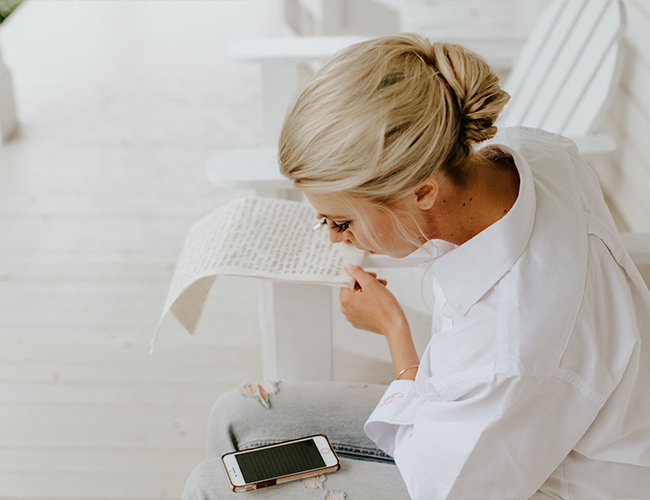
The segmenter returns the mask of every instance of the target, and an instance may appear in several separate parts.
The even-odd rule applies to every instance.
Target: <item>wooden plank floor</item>
[[[218,278],[196,336],[187,335],[172,317],[165,321],[154,356],[147,351],[186,230],[201,216],[240,194],[218,189],[206,183],[205,165],[213,150],[259,145],[261,132],[259,69],[226,59],[227,42],[240,37],[280,35],[281,5],[276,1],[239,2],[26,2],[0,28],[0,47],[14,78],[21,129],[17,137],[0,150],[0,499],[134,499],[179,498],[188,474],[203,458],[208,411],[222,392],[261,377],[256,282],[237,278]],[[390,375],[390,366],[344,353],[337,354],[336,378],[376,381]]]

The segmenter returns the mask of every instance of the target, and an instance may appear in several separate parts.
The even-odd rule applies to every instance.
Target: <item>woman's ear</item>
[[[439,185],[435,178],[432,176],[420,185],[415,191],[416,203],[421,210],[430,210],[435,204],[439,191]]]

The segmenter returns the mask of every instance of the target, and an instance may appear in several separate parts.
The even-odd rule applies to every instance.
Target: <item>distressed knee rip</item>
[[[328,490],[325,495],[324,500],[345,500],[345,496],[346,496],[344,492],[336,491],[332,491]]]
[[[240,390],[241,395],[245,397],[250,397],[254,399],[262,406],[267,409],[271,408],[270,394],[277,394],[279,391],[279,381],[274,382],[268,381],[267,382],[256,384],[244,384]]]
[[[322,474],[315,476],[309,477],[301,480],[301,484],[305,487],[309,489],[324,489],[323,483],[327,480],[327,476]],[[322,500],[344,500],[346,496],[344,492],[328,490],[325,490],[325,495]]]
[[[327,478],[325,474],[314,476],[302,479],[301,482],[306,488],[312,489],[323,488],[323,484]]]

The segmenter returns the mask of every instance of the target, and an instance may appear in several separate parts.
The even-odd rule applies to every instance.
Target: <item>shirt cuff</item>
[[[410,426],[414,423],[416,414],[424,399],[420,397],[416,390],[414,381],[408,380],[395,380],[389,386],[379,403],[366,422],[364,428],[367,435],[376,443],[378,447],[391,456],[393,456],[396,445],[396,437],[401,427]]]

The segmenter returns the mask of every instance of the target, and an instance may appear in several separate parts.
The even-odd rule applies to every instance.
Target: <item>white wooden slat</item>
[[[650,5],[645,1],[647,0],[625,0],[628,5],[628,7],[633,7],[646,14],[646,15],[650,20]]]
[[[647,89],[650,78],[650,16],[646,16],[644,12],[630,8],[628,15],[628,33],[626,37],[626,53],[621,82],[621,88],[634,98],[638,105],[650,116],[650,93]],[[633,7],[634,4],[626,3],[627,6]]]
[[[167,424],[173,427],[177,423],[182,426],[201,425],[207,422],[209,411],[220,394],[216,393],[210,400],[181,405],[169,400],[133,405],[114,402],[110,403],[86,402],[35,402],[0,406],[3,417],[8,420],[18,421],[22,418],[24,422],[38,422],[36,415],[46,416],[52,424],[67,424],[71,427],[86,425],[93,423],[101,427],[109,425],[124,426],[150,424],[156,423],[155,425]],[[10,433],[12,429],[8,429],[4,432]],[[163,414],[165,419],[159,419]],[[134,443],[133,448],[139,448]]]
[[[141,499],[180,498],[188,475],[191,470],[186,471],[145,473],[137,472],[104,472],[100,471],[84,473],[55,471],[25,472],[0,472],[0,483],[5,498],[46,499],[66,500],[67,499],[84,500],[107,499]],[[56,492],[54,497],[52,492]]]
[[[646,201],[648,191],[647,185],[635,183],[634,175],[626,171],[620,172],[613,168],[606,168],[600,169],[596,167],[600,180],[614,205],[632,231],[650,231],[650,217],[646,214],[650,214],[650,202]],[[639,172],[647,168],[645,161],[636,155],[631,148],[624,148],[617,162],[625,162],[627,169]]]
[[[130,256],[128,262],[116,255],[107,255],[103,257],[83,253],[74,255],[66,252],[59,255],[36,253],[31,260],[17,252],[13,254],[0,254],[0,280],[7,281],[53,281],[57,280],[76,281],[134,281],[138,280],[166,284],[170,283],[175,263],[175,256],[171,255],[166,259],[160,259],[160,255],[147,259],[146,254]]]
[[[169,234],[176,234],[179,248],[192,222],[178,219],[150,219],[145,227],[133,220],[78,220],[63,218],[36,221],[30,220],[15,221],[11,220],[0,220],[0,234],[4,235],[0,245],[0,251],[21,250],[27,247],[46,248],[54,251],[67,250],[79,252],[84,251],[104,251],[108,248],[126,251],[131,250],[152,250],[169,244]]]
[[[143,251],[126,255],[118,250],[107,249],[103,252],[68,252],[64,250],[56,251],[45,249],[26,249],[16,248],[12,251],[0,250],[0,281],[32,281],[36,280],[49,281],[95,281],[99,280],[116,281],[125,281],[144,280],[144,282],[156,282],[170,283],[182,242],[179,238],[175,245],[169,245],[169,248],[155,254]]]
[[[547,36],[541,52],[537,53],[536,63],[531,67],[526,76],[526,81],[522,83],[516,91],[512,91],[513,101],[509,106],[506,124],[523,124],[531,126],[537,126],[534,122],[527,121],[528,111],[538,92],[540,86],[553,66],[558,54],[565,45],[570,29],[579,17],[586,0],[580,1],[570,1],[566,2]]]
[[[28,413],[19,420],[5,417],[2,412],[0,416],[0,424],[11,432],[0,432],[0,470],[18,470],[22,469],[39,470],[39,466],[34,463],[34,456],[40,458],[43,454],[35,454],[34,449],[43,448],[57,450],[74,449],[77,456],[81,456],[78,450],[91,449],[106,449],[120,451],[123,456],[125,450],[135,451],[142,448],[167,449],[191,448],[202,454],[205,446],[207,423],[189,426],[178,423],[162,425],[158,422],[136,422],[125,425],[117,425],[112,422],[102,425],[92,422],[84,422],[73,426],[66,422],[37,421]],[[18,451],[27,448],[32,461],[21,464],[16,462]],[[112,407],[106,404],[106,412],[111,414]],[[210,411],[208,407],[199,409],[205,413]],[[51,466],[41,470],[52,470]]]
[[[535,27],[529,35],[527,40],[507,81],[504,87],[511,95],[516,96],[525,79],[527,78],[532,65],[538,58],[544,42],[547,38],[563,9],[563,0],[555,0],[548,5],[539,18]]]
[[[587,136],[596,132],[602,123],[615,97],[614,89],[619,86],[620,76],[611,75],[620,75],[624,58],[623,44],[619,43],[612,47],[607,55],[598,68],[590,84],[571,114],[566,119],[566,124],[563,129],[563,134],[570,136],[577,132],[582,136]],[[595,104],[601,102],[601,107]]]
[[[92,328],[107,324],[118,326],[136,325],[142,327],[156,324],[166,293],[165,284],[115,283],[101,287],[91,283],[47,283],[40,285],[33,283],[4,283],[0,284],[0,297],[2,297],[4,313],[0,317],[0,328],[15,327],[25,323],[46,327],[51,324],[62,325],[72,323]],[[33,314],[36,308],[38,315]]]
[[[638,110],[634,103],[624,96],[619,95],[610,115],[616,122],[618,126],[611,128],[615,139],[619,145],[617,158],[615,163],[595,163],[594,167],[600,179],[604,191],[612,204],[624,219],[629,230],[645,232],[650,231],[650,199],[647,195],[650,190],[650,170],[643,154],[639,153],[639,148],[643,149],[643,143],[637,143],[638,139],[634,139],[635,134],[643,134],[644,130],[650,130],[650,125],[645,118],[637,112]]]
[[[144,363],[140,366],[122,363],[118,365],[110,362],[99,363],[83,362],[66,363],[57,360],[41,363],[32,362],[4,363],[0,368],[0,385],[11,384],[24,386],[30,384],[47,384],[64,383],[74,385],[83,384],[130,383],[136,384],[157,382],[161,384],[173,383],[184,384],[201,380],[210,372],[210,365],[206,366],[200,364],[179,362],[175,364],[151,363]],[[235,359],[242,354],[240,349],[223,349],[219,351],[225,350],[228,354],[212,362],[214,377],[220,376],[222,369],[228,368],[230,374],[229,382],[236,385],[243,380],[257,381],[260,377],[255,375],[257,370],[242,366],[240,361],[225,362],[228,358]],[[251,357],[258,357],[260,354],[251,349]],[[219,367],[214,367],[218,363]]]
[[[65,216],[71,219],[92,219],[96,220],[111,219],[131,219],[136,213],[146,219],[167,217],[171,219],[197,220],[210,211],[217,209],[220,205],[204,201],[193,205],[189,195],[185,201],[179,198],[179,207],[175,212],[167,207],[156,209],[154,201],[148,202],[144,193],[141,201],[135,202],[110,198],[92,197],[85,193],[80,192],[78,197],[61,198],[40,196],[30,203],[26,198],[8,200],[12,195],[3,196],[11,206],[0,214],[0,220],[38,220]],[[223,199],[217,193],[213,193],[215,199]],[[169,192],[169,197],[174,198],[173,194]],[[215,186],[215,191],[220,189]]]
[[[100,280],[117,283],[139,281],[144,284],[166,287],[171,281],[180,249],[171,245],[168,250],[153,255],[144,251],[137,254],[122,255],[117,251],[107,254],[56,252],[30,251],[28,255],[18,249],[12,253],[4,253],[0,251],[0,282],[5,282],[5,286],[12,286],[7,282],[30,282],[39,281],[43,282],[64,281],[70,284],[78,281],[93,282]],[[218,287],[233,286],[236,291],[250,297],[255,294],[255,281],[251,278],[220,276]]]
[[[197,401],[212,401],[215,393],[220,394],[226,390],[237,386],[240,382],[236,379],[221,378],[218,384],[187,383],[183,384],[129,383],[118,384],[112,383],[100,384],[96,382],[81,384],[0,384],[0,398],[4,404],[15,404],[39,402],[66,402],[139,404],[144,403],[152,403],[167,398],[181,404]]]
[[[231,359],[239,360],[230,362],[215,354],[209,359],[190,360],[178,359],[174,365],[169,357],[163,361],[143,361],[138,365],[136,360],[132,363],[121,362],[112,364],[107,360],[95,360],[91,358],[85,362],[74,360],[56,360],[55,364],[49,360],[28,360],[21,362],[3,362],[2,378],[0,384],[5,392],[12,387],[17,387],[16,391],[25,392],[24,396],[18,395],[12,404],[26,404],[34,399],[26,393],[38,394],[49,391],[53,394],[75,394],[78,389],[81,402],[90,386],[102,393],[95,396],[108,400],[113,393],[120,393],[120,397],[124,398],[128,395],[129,385],[140,391],[156,383],[166,387],[176,387],[195,386],[201,390],[212,387],[217,382],[222,383],[224,388],[236,388],[244,381],[253,382],[262,381],[261,367],[253,365],[261,360],[260,349],[256,349],[246,349],[244,355],[239,352],[229,351]],[[242,363],[242,358],[250,360],[251,366]],[[111,369],[120,375],[110,377]],[[207,349],[204,345],[196,349]]]
[[[173,161],[173,157],[162,161],[148,160],[154,165],[159,176],[169,176],[170,184],[154,188],[150,186],[144,172],[134,172],[130,180],[128,170],[118,169],[106,173],[106,169],[118,162],[131,161],[126,159],[126,154],[115,155],[111,158],[96,158],[92,156],[78,153],[67,157],[42,160],[37,157],[32,161],[38,162],[37,166],[26,163],[23,169],[9,172],[10,176],[0,187],[0,193],[4,196],[19,193],[35,196],[41,195],[77,197],[77,195],[86,196],[90,193],[108,196],[117,201],[122,199],[137,202],[149,201],[155,202],[157,196],[174,193],[182,199],[197,194],[197,189],[205,195],[215,191],[209,186],[196,186],[199,176],[204,174],[204,166],[195,164],[199,162],[195,158],[189,166],[187,158]],[[66,162],[87,164],[85,169],[66,167]],[[131,194],[142,195],[142,198],[133,199]],[[5,159],[3,154],[3,163],[10,162],[10,158]],[[173,165],[182,172],[173,172]],[[142,161],[146,161],[144,155],[132,155],[142,157]],[[3,153],[11,148],[7,146]]]
[[[37,249],[16,247],[12,250],[0,250],[0,282],[53,281],[96,281],[102,279],[114,282],[140,279],[146,282],[170,282],[182,244],[180,240],[154,254],[145,250],[124,252],[105,248],[103,252],[70,252],[63,249],[56,251],[41,248]]]
[[[136,213],[143,218],[160,218],[196,220],[234,198],[249,195],[248,191],[226,191],[215,186],[204,196],[197,200],[197,193],[184,195],[177,192],[162,193],[154,195],[150,192],[135,196],[119,197],[114,193],[103,194],[96,191],[80,190],[77,194],[48,192],[44,189],[38,193],[32,193],[28,196],[16,189],[6,190],[2,196],[5,206],[0,214],[0,219],[36,219],[65,216],[71,219],[131,219]],[[168,205],[161,207],[158,200],[160,196],[172,198],[178,203],[174,211]]]
[[[62,284],[54,282],[36,283],[0,282],[0,298],[4,312],[0,316],[0,327],[10,338],[15,336],[11,332],[22,326],[43,328],[46,333],[50,327],[63,327],[72,324],[77,328],[101,329],[109,325],[114,328],[127,328],[133,332],[140,332],[139,339],[152,332],[159,319],[167,292],[168,282],[149,283],[119,282],[107,282],[101,287],[94,283],[81,282]],[[225,331],[255,334],[258,330],[254,325],[258,314],[253,296],[228,295],[228,288],[217,280],[213,294],[209,297],[197,335],[212,331]],[[231,297],[241,297],[242,302],[228,306]],[[233,330],[235,324],[241,325]]]
[[[627,15],[628,29],[626,35],[626,43],[636,51],[635,60],[635,64],[643,64],[650,67],[650,45],[648,42],[648,31],[650,28],[650,9],[647,0],[635,0],[637,1],[626,0],[625,4],[627,11]]]
[[[131,349],[138,351],[148,346],[151,335],[151,329],[134,326],[125,326],[101,325],[93,329],[80,325],[69,326],[64,324],[52,325],[46,328],[37,324],[19,327],[6,328],[3,337],[7,343],[29,340],[38,343],[55,341],[61,345],[77,344],[82,345],[94,344],[99,350],[107,347]],[[170,347],[177,346],[215,346],[220,345],[223,349],[240,347],[246,345],[252,346],[258,342],[259,328],[257,316],[252,314],[245,320],[236,321],[219,311],[212,312],[214,302],[209,298],[207,304],[208,312],[202,318],[195,335],[191,335],[178,323],[171,319],[163,323],[161,336],[157,345]],[[221,331],[236,332],[236,335],[218,335]],[[23,364],[29,360],[17,360]],[[4,361],[10,364],[10,359]],[[80,358],[79,363],[84,364]]]
[[[618,53],[618,49],[615,45],[617,39],[621,36],[624,25],[622,21],[620,8],[618,2],[607,2],[607,9],[598,13],[600,18],[598,23],[590,33],[585,44],[580,47],[579,57],[570,66],[571,75],[569,84],[568,75],[556,98],[552,101],[554,105],[550,113],[542,122],[543,128],[569,135],[585,135],[591,131],[590,127],[593,122],[593,118],[599,114],[603,101],[592,100],[589,104],[593,114],[587,114],[581,123],[574,119],[574,128],[569,129],[565,126],[575,112],[575,105],[585,98],[586,90],[594,80],[594,76],[600,68],[609,73],[604,81],[606,85],[603,91],[590,93],[588,97],[594,99],[597,95],[604,99],[608,96],[612,81],[619,83],[612,75],[620,66],[616,60],[610,58],[610,65],[601,66],[606,59],[608,52],[612,51],[614,58]]]
[[[104,472],[165,473],[174,473],[180,470],[190,470],[197,464],[197,452],[196,448],[179,447],[175,454],[167,454],[161,459],[156,460],[157,470],[152,468],[154,454],[160,454],[160,449],[145,449],[133,451],[126,456],[118,449],[110,449],[104,450],[90,449],[86,457],[82,457],[75,449],[47,449],[35,457],[32,449],[27,447],[22,449],[2,447],[0,451],[0,473],[27,470],[39,472],[82,473]]]
[[[125,363],[160,363],[169,364],[175,361],[180,365],[191,362],[208,368],[218,361],[219,346],[208,346],[202,343],[199,350],[189,343],[185,346],[171,345],[173,346],[157,345],[154,354],[148,355],[148,344],[139,344],[134,347],[130,345],[119,347],[103,347],[99,348],[95,345],[73,344],[61,345],[43,342],[26,341],[13,343],[3,342],[0,357],[1,361],[40,361],[47,362],[53,359],[69,362],[76,360],[83,360],[83,362],[93,362],[104,363],[117,359]],[[254,344],[241,346],[245,355],[253,364],[260,354],[255,351],[259,346],[259,340]],[[232,331],[219,332],[222,338],[228,335],[234,335]],[[227,344],[229,340],[224,338],[223,342]]]
[[[610,45],[609,39],[600,42],[594,51],[596,58],[585,56],[585,52],[599,36],[600,26],[607,17],[605,10],[609,0],[591,0],[588,5],[582,11],[549,71],[534,101],[528,111],[528,119],[545,129],[558,132],[562,131],[562,119],[555,116],[562,107],[569,107],[569,115],[573,110],[573,105],[582,93],[584,85],[579,84],[582,79],[590,80],[604,52],[600,47],[601,42],[606,47]],[[584,75],[584,69],[579,70],[576,66],[585,60],[590,63],[585,70],[589,71]],[[610,21],[616,26],[616,17]],[[584,135],[579,132],[573,135]]]
[[[644,158],[647,139],[647,131],[650,130],[650,114],[646,113],[639,105],[636,96],[628,94],[624,89],[619,94],[611,113],[612,118],[617,121],[617,133],[620,138],[622,146],[618,149],[619,154],[624,154],[628,150],[633,150],[639,158]],[[638,175],[634,182],[641,185],[650,187],[650,168],[642,168],[637,170]],[[626,171],[634,171],[627,168],[627,164],[621,161],[620,166],[621,170]]]
[[[125,363],[114,360],[96,361],[79,359],[66,361],[55,359],[38,361],[18,360],[4,361],[0,366],[0,384],[4,384],[65,383],[69,384],[92,383],[103,384],[111,382],[116,383],[189,383],[197,380],[207,384],[207,376],[211,375],[216,381],[225,370],[228,374],[228,380],[235,382],[245,380],[255,381],[259,379],[260,369],[240,363],[242,346],[225,346],[216,338],[212,338],[210,343],[202,338],[200,349],[219,344],[219,348],[215,350],[214,357],[206,364],[178,359],[173,362],[164,362],[153,357],[138,364]],[[184,338],[180,334],[164,338],[165,347],[176,347],[184,345],[178,341]],[[259,347],[247,347],[246,351],[252,360],[259,357]]]
[[[627,148],[621,155],[618,161],[624,161],[626,165],[622,171],[620,178],[615,181],[619,186],[617,193],[619,197],[626,201],[617,202],[617,208],[624,216],[629,225],[631,230],[637,232],[650,232],[650,201],[647,195],[650,188],[650,183],[648,179],[650,172],[648,172],[647,163],[633,148]]]

